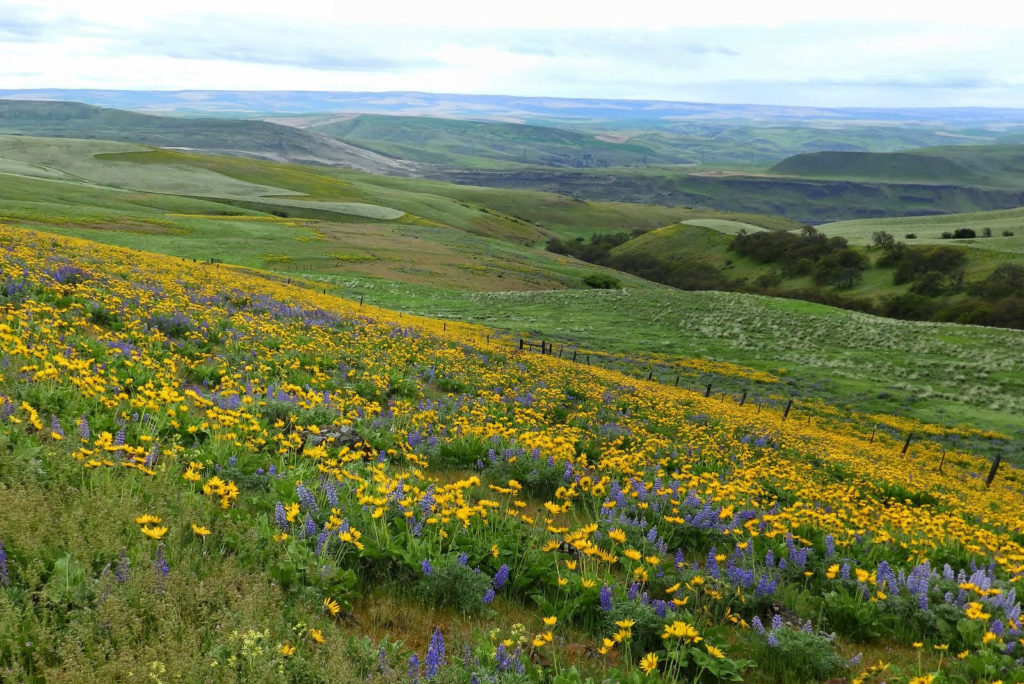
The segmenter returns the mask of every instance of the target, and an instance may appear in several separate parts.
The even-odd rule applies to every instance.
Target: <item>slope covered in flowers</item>
[[[924,441],[902,454],[902,439],[874,429],[879,419],[823,410],[810,417],[714,398],[520,350],[482,328],[400,316],[238,270],[0,227],[0,676],[57,679],[78,667],[107,678],[125,676],[136,651],[150,678],[326,680],[331,667],[349,668],[346,676],[453,681],[709,680],[808,681],[833,677],[1020,681],[1024,645],[1017,589],[1024,577],[1024,535],[1020,528],[1021,478],[1005,465],[986,488],[987,461]],[[365,643],[369,658],[342,635],[359,632],[360,597],[384,585],[411,605],[498,627],[457,639],[436,629],[427,644]],[[227,634],[218,608],[228,566],[265,581],[281,605],[265,607],[248,631]],[[177,595],[178,628],[147,602],[152,595]],[[125,636],[101,617],[112,603],[139,629]],[[856,652],[894,645],[893,663],[860,663]],[[61,509],[77,499],[101,508],[82,516]],[[502,620],[512,610],[531,616],[523,625]],[[83,530],[81,537],[57,538],[46,530]]]

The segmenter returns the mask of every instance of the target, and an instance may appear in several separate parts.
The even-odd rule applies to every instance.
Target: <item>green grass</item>
[[[1024,408],[1024,357],[1011,351],[1024,343],[1024,332],[953,324],[921,323],[881,318],[800,301],[721,292],[686,292],[655,286],[617,291],[459,293],[351,277],[330,279],[345,297],[365,297],[368,302],[428,316],[479,323],[520,334],[586,349],[605,350],[625,359],[622,365],[645,377],[654,359],[702,358],[739,364],[782,376],[784,383],[772,392],[857,406],[863,411],[896,413],[943,424],[962,424],[1020,434],[1019,414]],[[665,363],[660,373],[668,382],[672,376]]]
[[[881,231],[888,232],[898,239],[913,244],[915,240],[907,240],[906,235],[911,232],[917,236],[916,242],[965,245],[979,249],[1013,253],[1024,253],[1024,208],[1007,210],[931,216],[907,217],[835,222],[818,226],[823,231],[830,235],[842,236],[853,244],[870,244],[873,233]],[[942,239],[942,233],[954,231],[959,228],[972,228],[979,237],[975,239],[951,241]],[[984,228],[990,228],[993,238],[982,238]],[[1010,237],[1002,237],[1004,230],[1015,233]]]
[[[997,145],[970,145],[930,147],[891,153],[842,152],[830,151],[799,155],[785,159],[771,168],[774,173],[820,178],[846,178],[860,180],[933,183],[1011,188],[1018,189],[1024,181],[1024,145],[1001,144]]]

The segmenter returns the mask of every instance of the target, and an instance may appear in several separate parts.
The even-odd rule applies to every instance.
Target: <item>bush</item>
[[[1006,237],[1010,237],[1014,236],[1014,232],[1010,230],[1005,230],[1002,232],[1002,236]]]
[[[917,239],[917,237],[916,233],[907,233],[905,236],[906,239]]]
[[[609,274],[599,273],[601,274],[590,274],[583,279],[583,283],[592,288],[599,289],[621,289],[621,284],[619,280]]]
[[[415,588],[415,593],[425,604],[454,608],[466,614],[479,614],[487,607],[483,602],[484,597],[492,585],[491,576],[465,565],[460,564],[458,560],[447,557],[441,560],[431,563],[429,574],[423,573]]]
[[[842,674],[846,671],[847,665],[844,659],[836,650],[831,638],[818,633],[786,627],[781,627],[765,634],[766,638],[759,643],[755,654],[759,669],[768,674],[771,680],[800,682],[823,681]]]

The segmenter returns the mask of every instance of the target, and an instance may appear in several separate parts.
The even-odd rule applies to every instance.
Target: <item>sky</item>
[[[163,2],[0,0],[0,89],[43,88],[376,91],[412,90],[443,93],[642,99],[811,106],[916,107],[980,106],[1024,108],[1024,6],[1009,0],[977,0],[957,4],[893,0],[748,2],[742,1],[629,0],[625,2],[534,0],[331,1],[185,0]]]

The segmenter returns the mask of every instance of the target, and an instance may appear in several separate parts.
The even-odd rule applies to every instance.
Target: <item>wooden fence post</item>
[[[705,396],[704,394],[705,398],[706,398],[710,397],[712,388],[712,384],[708,384],[706,387]]]
[[[939,474],[943,472],[943,468],[944,462],[946,455],[946,449],[944,446],[942,453],[938,470]]]
[[[793,399],[789,399],[785,411],[784,410],[783,420],[787,419],[793,404]]]
[[[522,350],[524,349],[525,343],[523,339],[521,337],[519,340],[519,349]]]
[[[678,387],[679,385],[680,376],[679,378],[678,374],[675,379],[675,387]]]
[[[741,399],[739,403],[740,406],[743,406],[746,400],[747,396],[747,390],[744,390]]]
[[[913,436],[912,432],[908,433],[908,434],[902,450],[900,455],[906,455]]]
[[[990,470],[986,479],[986,489],[990,486],[996,475],[1001,462],[1001,454],[997,454],[993,460]]]

